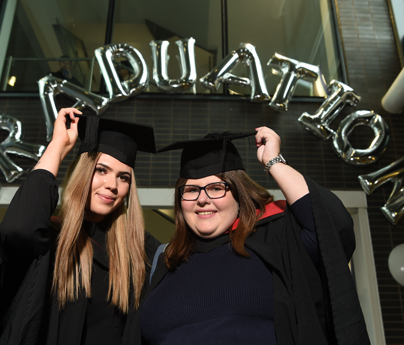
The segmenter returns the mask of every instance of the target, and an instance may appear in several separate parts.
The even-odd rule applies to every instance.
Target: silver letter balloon
[[[9,132],[8,136],[0,145],[0,168],[5,177],[6,181],[10,183],[19,178],[25,171],[11,160],[7,154],[11,154],[32,159],[36,161],[41,157],[46,147],[42,145],[31,144],[21,140],[22,132],[22,123],[14,117],[3,114],[0,117],[0,128]]]
[[[284,112],[288,110],[288,104],[295,90],[298,80],[303,79],[314,83],[320,75],[320,71],[318,66],[308,64],[283,56],[277,53],[269,60],[267,65],[272,66],[274,74],[282,75],[281,81],[279,83],[269,105],[273,110]]]
[[[241,43],[238,49],[234,50],[228,55],[210,72],[200,79],[201,84],[207,89],[214,91],[219,89],[220,85],[224,82],[230,84],[242,86],[251,86],[251,91],[250,100],[253,102],[265,102],[270,100],[270,97],[268,93],[259,57],[254,46],[248,43]],[[249,78],[242,78],[231,74],[232,70],[240,63],[245,63],[248,67]]]
[[[169,57],[167,53],[167,50],[170,43],[167,41],[152,40],[150,43],[152,53],[153,67],[153,81],[157,88],[160,90],[170,94],[175,94],[182,93],[194,86],[197,77],[195,61],[195,52],[194,54],[195,39],[192,38],[182,39],[175,42],[178,47],[180,55],[180,61],[181,77],[178,79],[169,79],[167,71]]]
[[[304,127],[315,135],[324,140],[328,139],[333,135],[334,131],[329,127],[331,123],[344,107],[347,103],[353,106],[357,105],[361,98],[352,88],[336,80],[332,80],[328,87],[330,89],[331,93],[321,105],[314,115],[311,115],[305,112],[300,116],[298,120]]]
[[[124,43],[120,43],[118,44],[114,44],[106,45],[95,50],[95,55],[99,64],[106,86],[109,96],[111,102],[119,102],[140,94],[148,86],[149,78],[147,65],[141,53],[136,48]],[[121,81],[116,68],[117,63],[112,60],[117,57],[125,57],[133,70],[129,72],[129,79]]]
[[[365,165],[373,163],[379,159],[386,149],[390,138],[390,131],[388,125],[380,115],[376,114],[372,111],[363,110],[359,110],[347,116],[340,122],[337,130],[333,134],[333,139],[332,146],[336,154],[346,162],[353,165]],[[374,138],[367,149],[357,149],[352,146],[349,141],[349,136],[355,128],[360,125],[365,125],[371,128],[374,134]]]
[[[80,110],[88,107],[94,111],[98,115],[102,114],[109,106],[109,99],[90,92],[66,80],[59,79],[49,75],[39,80],[38,82],[40,98],[44,113],[47,133],[47,141],[52,140],[54,122],[58,115],[58,111],[56,108],[55,99],[56,95],[63,93],[70,98],[76,100],[76,103],[72,106]]]
[[[381,209],[382,212],[392,225],[396,225],[404,215],[404,156],[398,160],[383,168],[371,173],[363,175],[359,175],[358,178],[362,188],[367,195],[371,195],[375,189],[390,181],[394,183],[393,189],[386,203]]]

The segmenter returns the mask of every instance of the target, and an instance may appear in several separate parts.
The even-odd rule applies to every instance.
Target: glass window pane
[[[404,20],[403,16],[404,10],[404,0],[389,0],[394,31],[399,55],[401,62],[402,67],[404,67]]]
[[[228,15],[229,51],[236,49],[240,43],[250,43],[255,46],[260,59],[269,93],[273,95],[280,78],[272,73],[267,63],[276,52],[284,56],[303,62],[315,65],[319,65],[324,76],[327,84],[333,79],[342,80],[340,60],[336,46],[336,40],[333,23],[333,19],[329,0],[251,0],[247,3],[242,0],[230,0],[228,4]],[[312,83],[300,81],[297,85],[294,96],[315,96],[316,92]],[[234,74],[247,77],[247,69],[240,64]],[[236,92],[248,94],[245,88],[230,86]]]
[[[63,78],[85,87],[89,86],[91,65],[90,58],[94,57],[94,49],[104,45],[108,7],[109,0],[88,0],[84,1],[66,0],[43,0],[39,1],[19,0],[16,7],[13,21],[2,74],[2,91],[34,92],[38,91],[37,80],[52,72],[57,77]],[[92,79],[92,91],[99,91],[101,77],[99,68],[95,68]],[[65,57],[65,61],[57,61],[60,57]],[[76,60],[66,61],[68,57],[77,59]]]
[[[216,63],[222,59],[221,38],[221,18],[220,1],[216,0],[203,1],[195,0],[173,0],[169,1],[163,0],[117,0],[116,4],[113,43],[127,43],[140,51],[149,67],[150,85],[146,92],[160,92],[152,83],[152,75],[153,63],[151,55],[151,49],[149,43],[153,40],[167,40],[170,44],[168,48],[169,61],[168,66],[168,78],[177,80],[181,75],[179,64],[179,52],[175,41],[180,39],[193,37],[195,41],[195,58],[197,74],[197,79],[202,77],[215,67]],[[195,89],[186,92],[208,93],[197,81]]]

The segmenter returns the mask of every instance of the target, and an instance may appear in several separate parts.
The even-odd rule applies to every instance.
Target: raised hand
[[[277,133],[271,129],[267,127],[259,127],[255,129],[257,130],[256,139],[257,153],[257,157],[260,163],[265,166],[268,161],[278,156],[279,152],[280,154],[281,139]]]
[[[78,136],[78,124],[79,118],[74,117],[74,114],[82,114],[80,111],[74,108],[62,108],[59,112],[56,120],[54,124],[54,129],[52,141],[53,143],[61,146],[61,148],[66,148],[66,154],[72,149],[77,140]],[[70,129],[67,128],[67,117],[69,117],[70,123]]]
[[[82,114],[80,111],[74,108],[64,108],[59,111],[58,116],[54,124],[54,130],[52,139],[43,155],[33,170],[40,169],[48,170],[50,172],[56,177],[61,163],[63,160],[73,147],[77,140],[78,136],[78,125],[79,119],[74,116],[76,114]],[[70,127],[67,129],[67,115],[70,121]]]
[[[282,163],[277,163],[272,166],[269,171],[283,193],[289,205],[293,204],[296,201],[309,192],[306,181],[300,173],[290,166]],[[278,156],[280,152],[281,140],[278,134],[271,129],[266,127],[258,127],[256,136],[257,156],[260,163],[264,166],[268,163],[268,161]]]

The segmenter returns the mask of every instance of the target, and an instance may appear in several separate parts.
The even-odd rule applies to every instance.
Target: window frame
[[[241,100],[247,98],[229,94],[229,89],[227,84],[223,82],[223,92],[220,94],[181,94],[177,95],[162,93],[143,93],[135,97],[138,98],[196,99],[231,100]],[[339,68],[342,75],[341,82],[346,83],[348,82],[346,67],[346,58],[344,53],[340,25],[338,18],[338,10],[336,4],[336,0],[328,0],[331,8],[332,26],[335,34],[336,42],[336,49],[340,62]],[[221,13],[222,59],[227,56],[229,52],[228,41],[228,13],[227,6],[228,0],[220,0]],[[109,0],[107,18],[106,31],[104,45],[111,44],[112,40],[115,21],[115,10],[117,0]],[[4,91],[0,91],[0,97],[38,97],[38,92],[22,92],[18,91],[14,92]],[[315,103],[322,102],[325,98],[316,96],[293,96],[290,102],[300,102]],[[9,1],[19,1],[17,0],[0,0],[0,31],[3,25],[5,12]],[[105,97],[108,97],[104,82],[102,82],[100,91],[95,93]]]

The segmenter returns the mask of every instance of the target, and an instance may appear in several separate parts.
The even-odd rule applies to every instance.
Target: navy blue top
[[[252,251],[246,248],[251,258],[243,257],[234,252],[229,242],[223,243],[219,238],[209,241],[218,243],[207,250],[199,242],[189,261],[172,272],[168,273],[143,304],[141,312],[141,328],[144,341],[151,344],[277,344],[274,325],[274,294],[272,273]],[[300,235],[306,249],[314,264],[318,265],[319,260],[314,222],[309,193],[291,205],[291,211],[302,228]]]

